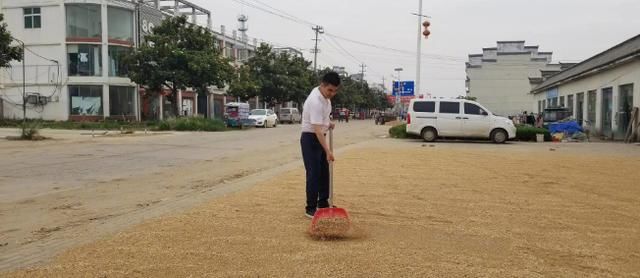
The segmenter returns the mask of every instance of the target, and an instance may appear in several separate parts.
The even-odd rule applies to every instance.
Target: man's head
[[[327,98],[330,99],[334,97],[337,93],[338,90],[341,83],[340,76],[335,72],[327,72],[323,77],[320,86],[320,90],[323,95]]]

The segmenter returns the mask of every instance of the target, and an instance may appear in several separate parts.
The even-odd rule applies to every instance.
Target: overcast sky
[[[540,45],[540,51],[552,51],[554,61],[573,62],[586,59],[640,33],[640,0],[539,0],[535,1],[515,0],[433,0],[424,2],[424,14],[431,16],[432,25],[429,40],[423,40],[422,54],[422,88],[435,96],[455,96],[464,93],[465,63],[468,54],[481,53],[483,47],[494,47],[497,40],[525,40],[528,45]],[[415,54],[419,19],[410,14],[418,11],[418,0],[395,0],[391,1],[369,0],[192,0],[192,2],[212,11],[214,28],[219,31],[220,25],[226,25],[228,30],[237,29],[237,16],[242,13],[249,16],[249,35],[280,46],[290,46],[303,49],[306,58],[312,60],[313,56],[309,51],[313,46],[313,32],[308,25],[291,21],[239,3],[243,2],[269,9],[265,4],[309,22],[321,25],[329,34],[371,44],[379,48],[357,44],[344,40],[323,36],[320,43],[319,66],[345,66],[350,73],[360,72],[359,62],[367,65],[366,80],[380,84],[385,76],[388,89],[390,80],[395,75],[394,68],[402,67],[401,79],[415,80],[416,59]],[[385,50],[380,46],[404,51]]]

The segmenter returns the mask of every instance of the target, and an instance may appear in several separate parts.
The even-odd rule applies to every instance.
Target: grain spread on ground
[[[318,239],[337,239],[346,237],[348,232],[350,228],[350,223],[349,219],[342,217],[326,217],[318,219],[316,223],[311,225],[309,233],[311,237]]]
[[[39,268],[0,275],[14,277],[314,277],[326,276],[413,277],[505,276],[528,277],[609,277],[640,276],[640,159],[636,156],[615,155],[607,153],[569,153],[560,148],[551,153],[545,146],[522,149],[517,145],[486,148],[440,144],[433,148],[424,148],[419,144],[386,143],[383,147],[355,150],[337,157],[335,177],[337,205],[348,210],[353,226],[358,229],[359,236],[336,241],[317,241],[308,237],[309,220],[304,217],[304,171],[300,169],[261,184],[249,190],[219,198],[183,214],[152,220],[108,238],[65,252],[50,264]]]

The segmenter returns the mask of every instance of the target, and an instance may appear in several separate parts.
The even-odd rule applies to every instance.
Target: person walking
[[[324,75],[319,86],[313,89],[305,101],[303,106],[302,123],[302,132],[300,140],[303,160],[306,172],[306,199],[305,216],[312,219],[315,213],[318,208],[327,208],[329,205],[329,163],[333,163],[335,159],[333,154],[326,139],[326,134],[329,129],[333,129],[336,125],[330,121],[329,116],[332,112],[331,99],[336,95],[341,83],[340,76],[334,72],[330,72]]]

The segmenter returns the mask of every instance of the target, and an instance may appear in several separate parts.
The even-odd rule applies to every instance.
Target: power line
[[[340,49],[350,57],[354,59],[357,63],[362,63],[362,61],[356,57],[344,48],[338,41],[331,37],[328,37],[329,39],[335,43],[338,47]]]
[[[327,40],[327,45],[334,49],[336,53],[337,53],[344,57],[348,60],[351,59],[354,63],[354,65],[358,65],[362,62],[356,58],[352,56],[348,53],[346,53],[344,49],[340,49],[340,47],[339,47],[330,40]]]
[[[347,38],[330,33],[326,33],[327,36],[331,37],[352,43],[361,45],[373,48],[389,51],[414,55],[417,53],[411,51],[382,46],[377,45],[369,43],[359,41]],[[455,61],[462,61],[466,62],[468,60],[463,58],[459,57],[431,54],[422,54],[422,56],[428,57],[433,59],[437,59]]]
[[[281,14],[282,13],[275,12],[264,8],[251,3],[249,3],[239,0],[232,0],[242,5],[246,5],[247,6],[270,14],[293,22],[305,25],[308,25],[308,22],[306,22],[300,19]]]
[[[281,10],[262,2],[258,0],[248,0],[260,4],[268,8],[261,7],[255,4],[249,3],[239,0],[232,0],[238,3],[247,5],[248,6],[267,13],[293,22],[307,26],[317,26],[318,24],[313,23]],[[388,51],[390,51],[412,55],[416,55],[416,53],[411,51],[382,46],[346,38],[341,36],[330,33],[324,33],[328,36],[338,39],[356,44]],[[465,62],[468,61],[464,58],[451,56],[431,54],[422,54],[423,57],[440,60],[459,61]]]
[[[274,7],[261,1],[257,0],[248,0],[257,3],[270,9],[285,15],[299,23],[305,23],[310,26],[314,26],[319,25],[314,23],[313,23],[304,19],[302,19],[298,17],[280,9]]]

